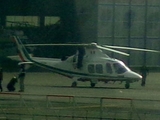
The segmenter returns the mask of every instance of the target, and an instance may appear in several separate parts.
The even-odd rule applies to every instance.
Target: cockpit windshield
[[[115,71],[117,74],[121,74],[129,70],[129,68],[128,68],[124,65],[125,64],[120,62],[120,64],[118,61],[117,63],[113,63],[113,67]]]

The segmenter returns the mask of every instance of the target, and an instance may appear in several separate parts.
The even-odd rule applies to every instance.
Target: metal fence
[[[160,116],[160,100],[143,100],[139,99],[121,98],[96,97],[73,96],[65,95],[41,95],[31,94],[9,93],[1,93],[0,96],[0,119],[3,120],[58,120],[116,120],[136,120],[151,120],[149,119],[155,120],[159,120]]]

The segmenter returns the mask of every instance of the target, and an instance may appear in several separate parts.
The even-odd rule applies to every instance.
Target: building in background
[[[4,0],[0,6],[0,24],[5,27],[13,25],[11,22],[15,22],[20,21],[24,23],[30,23],[30,25],[38,27],[42,30],[47,30],[39,34],[36,36],[44,35],[39,38],[45,39],[49,39],[53,42],[81,42],[86,43],[93,42],[97,42],[100,44],[117,45],[124,46],[145,48],[154,49],[160,50],[160,36],[159,32],[160,26],[160,0],[44,0],[35,0],[33,1],[29,0],[24,2],[23,0],[16,0],[12,1],[8,0]],[[155,67],[160,66],[160,61],[159,63],[160,56],[159,54],[142,52],[124,51],[130,53],[130,57],[119,55],[115,53],[107,53],[111,56],[122,60],[130,66],[140,66],[144,64]],[[51,26],[51,29],[44,29],[45,26]],[[52,26],[52,24],[57,24],[57,26]],[[60,41],[54,41],[58,39]],[[29,31],[29,36],[31,33]]]
[[[104,44],[115,45],[127,46],[134,47],[146,48],[160,50],[160,45],[159,47],[160,41],[160,1],[158,0],[98,0],[98,43]],[[139,66],[145,64],[151,66],[159,66],[160,64],[159,59],[160,61],[160,55],[158,54],[151,53],[137,52],[133,52],[125,51],[130,53],[132,55],[129,57],[127,57],[119,55],[113,54],[109,54],[112,56],[123,60],[128,64],[131,66]]]

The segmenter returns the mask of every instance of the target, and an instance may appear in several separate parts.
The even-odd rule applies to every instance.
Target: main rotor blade
[[[97,48],[104,50],[109,51],[120,54],[127,56],[129,56],[129,54],[127,54],[127,53],[116,50],[109,48],[104,47],[97,45]]]
[[[160,53],[160,51],[148,49],[134,48],[130,47],[126,47],[116,46],[112,46],[104,45],[104,47],[109,48],[120,49],[127,50],[140,51],[147,52],[151,52]]]
[[[24,46],[29,47],[43,46],[89,46],[91,44],[24,44]]]

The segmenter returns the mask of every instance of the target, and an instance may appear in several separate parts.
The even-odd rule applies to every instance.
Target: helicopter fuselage
[[[92,85],[94,85],[99,81],[107,83],[110,81],[116,82],[117,81],[124,82],[122,81],[126,82],[127,86],[130,82],[131,83],[141,80],[142,76],[130,70],[122,61],[112,58],[108,57],[105,53],[104,55],[101,50],[88,50],[87,48],[86,53],[83,57],[82,62],[81,60],[82,64],[81,68],[79,68],[77,67],[78,61],[78,54],[73,55],[69,57],[65,60],[55,59],[51,60],[47,59],[48,60],[44,59],[36,58],[35,61],[33,57],[34,63],[40,64],[38,65],[48,68],[54,72],[55,72],[73,79],[75,78],[79,81],[84,81],[82,82],[89,81],[90,81]]]
[[[19,51],[19,55],[22,61],[21,64],[34,64],[41,67],[48,69],[54,72],[68,77],[73,79],[74,81],[71,85],[75,87],[77,84],[76,80],[77,81],[90,81],[91,83],[91,87],[94,87],[97,82],[101,81],[106,83],[110,81],[114,81],[114,82],[118,81],[122,82],[125,81],[126,83],[125,87],[128,88],[130,87],[130,83],[138,81],[142,79],[142,76],[130,70],[122,61],[115,59],[111,58],[102,51],[101,48],[105,49],[103,47],[99,46],[95,43],[93,43],[82,48],[79,48],[76,54],[73,55],[64,59],[45,58],[37,57],[31,57],[27,51],[25,47],[21,41],[18,37],[13,37],[13,39],[16,43]],[[120,52],[122,54],[128,55],[124,53],[123,53]],[[119,53],[119,51],[114,51],[118,53]]]

